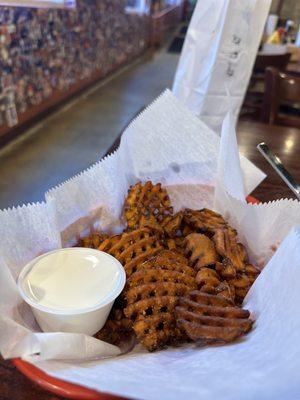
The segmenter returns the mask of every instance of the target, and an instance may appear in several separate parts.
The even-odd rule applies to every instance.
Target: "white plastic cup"
[[[44,332],[62,332],[83,333],[89,335],[93,335],[101,329],[104,325],[114,302],[124,288],[126,280],[126,275],[123,267],[117,259],[104,252],[93,249],[83,248],[67,248],[53,251],[40,256],[28,263],[22,270],[18,279],[18,285],[19,291],[24,301],[29,304],[36,319],[39,325]],[[112,290],[95,304],[84,308],[73,308],[64,309],[46,306],[39,303],[30,291],[27,280],[28,274],[40,260],[46,261],[47,256],[51,262],[50,257],[62,252],[66,255],[70,255],[72,259],[80,264],[80,260],[90,256],[96,257],[99,265],[95,264],[95,268],[102,268],[106,281],[111,276],[114,283]],[[79,288],[84,290],[84,287]]]

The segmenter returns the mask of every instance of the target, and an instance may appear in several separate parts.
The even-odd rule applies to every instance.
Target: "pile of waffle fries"
[[[259,273],[258,269],[249,263],[245,247],[238,242],[236,230],[229,225],[220,214],[208,209],[197,210],[185,209],[174,214],[168,192],[160,185],[149,181],[144,184],[139,182],[130,188],[124,206],[123,214],[126,225],[124,232],[113,236],[97,232],[80,240],[78,246],[95,248],[108,253],[120,261],[125,268],[127,279],[125,288],[115,303],[105,326],[95,337],[120,346],[126,339],[134,343],[139,342],[150,351],[193,341],[199,344],[228,343],[240,337],[251,329],[253,322],[249,317],[249,312],[239,306]]]

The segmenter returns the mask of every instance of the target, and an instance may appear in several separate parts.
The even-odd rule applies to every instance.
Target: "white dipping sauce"
[[[58,310],[83,309],[95,306],[106,299],[112,292],[118,284],[120,277],[120,272],[117,266],[111,262],[111,256],[103,257],[103,253],[100,253],[101,259],[97,257],[97,252],[92,256],[89,248],[85,253],[83,248],[80,257],[77,251],[66,252],[62,251],[53,253],[39,259],[27,274],[24,280],[24,288],[28,296],[33,300],[43,306]]]

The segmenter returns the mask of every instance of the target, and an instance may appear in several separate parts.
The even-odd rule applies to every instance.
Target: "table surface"
[[[239,122],[237,129],[238,135],[238,140],[240,152],[248,158],[266,173],[267,177],[252,194],[262,201],[268,201],[284,197],[291,198],[296,198],[287,186],[282,181],[267,162],[256,149],[256,145],[262,141],[266,142],[276,155],[280,157],[283,163],[298,182],[300,182],[300,164],[299,160],[300,148],[300,130],[295,128],[268,125],[247,121]],[[0,396],[1,400],[29,400],[33,399],[54,400],[62,399],[62,398],[46,392],[38,387],[17,371],[10,361],[4,361],[0,356]],[[113,145],[109,151],[113,150],[119,145],[118,139]]]
[[[287,70],[289,72],[293,72],[300,75],[300,61],[298,60],[299,61],[291,62],[287,65],[286,71]]]
[[[298,183],[300,180],[300,164],[299,160],[300,148],[300,129],[290,127],[269,125],[247,121],[239,123],[237,128],[239,149],[241,153],[267,174],[267,178],[256,188],[252,194],[255,197],[264,202],[284,198],[291,198],[295,199],[296,197],[276,173],[270,165],[256,149],[256,145],[261,142],[266,142],[270,148],[281,160],[283,164],[292,175]]]

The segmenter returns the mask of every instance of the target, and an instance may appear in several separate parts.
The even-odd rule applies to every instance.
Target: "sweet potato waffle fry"
[[[157,229],[162,231],[162,223],[173,214],[173,209],[168,195],[166,190],[162,188],[160,183],[154,185],[149,181],[144,184],[139,182],[130,188],[124,205],[124,216],[127,223],[127,227],[130,229],[135,229],[143,227],[147,227],[151,229]]]
[[[184,236],[183,235],[182,231],[183,225],[183,211],[181,211],[166,219],[163,224],[163,228],[166,235],[171,238]]]
[[[153,283],[144,284],[140,286],[135,286],[126,291],[125,295],[127,306],[135,302],[157,296],[183,296],[186,292],[190,290],[190,286],[183,283],[163,282],[157,282]]]
[[[215,294],[226,298],[234,302],[235,296],[235,290],[233,286],[228,284],[227,282],[222,280],[222,279],[214,269],[208,268],[201,268],[198,272],[196,276],[196,282],[200,291],[211,294]]]
[[[174,316],[174,312],[173,310],[170,312],[152,316],[142,317],[138,320],[134,322],[133,327],[137,336],[137,338],[143,345],[146,348],[150,351],[154,351],[165,347],[169,345],[175,345],[183,343],[188,341],[188,338],[185,334],[176,324]]]
[[[224,229],[216,230],[215,236],[214,234],[213,239],[217,251],[223,258],[222,262],[216,263],[216,269],[219,274],[230,286],[234,288],[237,302],[241,303],[255,280],[259,274],[260,271],[255,267],[248,263],[248,257],[245,248],[242,244],[237,242],[237,235],[232,230]]]
[[[99,246],[99,250],[105,251],[120,261],[124,267],[127,276],[129,276],[134,272],[135,272],[138,266],[145,261],[154,256],[163,249],[159,239],[153,232],[146,228],[139,229],[116,236],[107,239]]]
[[[178,342],[182,332],[177,328],[175,318],[174,309],[178,300],[178,296],[156,296],[147,299],[141,300],[131,304],[125,308],[125,315],[133,321],[133,329],[138,339],[150,352],[164,347],[174,342]]]
[[[187,261],[182,255],[168,251],[163,251],[155,257],[140,265],[138,270],[128,278],[124,295],[127,305],[124,311],[126,317],[130,319],[133,323],[132,327],[139,341],[150,351],[162,348],[172,343],[178,343],[182,341],[182,331],[176,326],[174,308],[179,297],[196,287],[195,276],[193,269],[187,266]]]
[[[185,244],[184,237],[178,237],[176,238],[166,238],[165,241],[165,246],[168,250],[175,251],[178,253],[183,254],[185,253]]]
[[[211,235],[215,233],[217,229],[227,228],[234,231],[228,224],[223,217],[219,214],[211,210],[205,208],[201,210],[196,210],[186,209],[184,212],[184,220],[194,231],[207,234],[207,235]]]
[[[191,339],[203,343],[229,342],[236,339],[250,330],[253,322],[249,319],[249,312],[235,305],[241,302],[259,273],[258,269],[249,263],[245,247],[237,241],[237,233],[220,214],[208,209],[197,210],[185,209],[174,214],[167,191],[159,184],[154,184],[148,181],[144,185],[140,182],[130,188],[124,206],[123,216],[127,225],[123,233],[112,236],[102,233],[95,233],[80,240],[79,246],[97,248],[110,254],[121,262],[126,272],[127,280],[124,290],[115,303],[104,328],[95,336],[111,343],[122,346],[123,342],[132,343],[134,337],[150,351],[160,349],[170,345],[185,343]]]
[[[133,303],[128,305],[125,309],[125,316],[133,321],[139,320],[142,317],[159,314],[169,313],[173,312],[175,306],[177,302],[178,298],[177,296],[155,296],[153,297],[147,298]]]
[[[153,269],[140,270],[131,275],[127,282],[128,287],[132,287],[143,284],[159,282],[166,282],[181,283],[194,286],[195,284],[195,278],[182,272],[165,270],[158,268],[157,269],[151,268]]]
[[[137,271],[149,269],[160,269],[181,272],[191,276],[195,276],[195,270],[187,265],[188,263],[186,258],[182,255],[176,252],[171,251],[167,250],[161,250],[157,256],[141,264],[137,267]]]
[[[229,285],[222,276],[218,274],[215,268],[220,258],[216,251],[214,243],[211,239],[204,234],[198,233],[191,233],[185,237],[185,253],[189,260],[189,264],[196,270],[197,270],[196,281],[198,285],[198,289],[202,292],[219,295],[234,301],[235,295],[235,291],[233,285]]]
[[[214,295],[204,293],[197,291],[192,291],[185,297],[180,298],[178,306],[176,308],[177,322],[179,326],[185,330],[187,335],[194,341],[204,344],[211,344],[221,342],[227,343],[235,340],[250,331],[253,321],[249,318],[250,312],[235,306],[232,302],[224,298]]]
[[[188,225],[184,222],[184,212],[180,211],[165,221],[163,226],[163,230],[165,237],[165,247],[170,250],[178,252],[184,254],[185,250],[185,238],[188,234],[193,232]]]
[[[125,317],[122,307],[121,309],[119,304],[115,304],[112,309],[110,313],[109,317],[104,326],[94,337],[120,347],[125,351],[130,347],[134,337],[134,333],[132,330],[132,321]]]
[[[98,249],[101,243],[109,237],[107,234],[100,233],[94,232],[96,233],[93,233],[89,236],[84,237],[80,239],[79,240],[77,245],[78,247],[82,247]]]
[[[162,250],[156,257],[156,264],[160,266],[168,265],[172,270],[172,264],[177,263],[184,265],[182,266],[187,266],[187,258],[183,255],[179,253],[172,251],[166,250]],[[193,269],[189,269],[190,272]]]
[[[185,252],[189,257],[190,264],[197,270],[203,267],[210,266],[210,265],[214,266],[219,259],[213,242],[208,237],[203,234],[199,233],[192,233],[187,235],[185,239]]]
[[[247,258],[247,254],[243,245],[237,242],[237,235],[234,231],[226,229],[218,229],[213,236],[213,240],[215,244],[217,252],[224,258],[230,259],[231,263],[236,270],[243,271],[245,266],[245,263]]]

